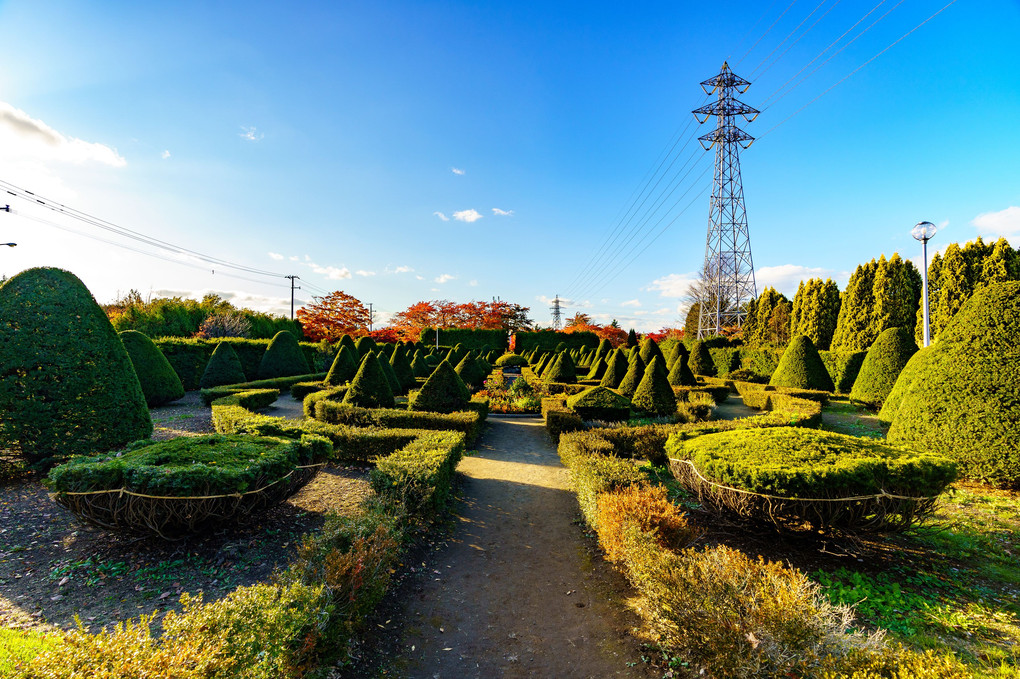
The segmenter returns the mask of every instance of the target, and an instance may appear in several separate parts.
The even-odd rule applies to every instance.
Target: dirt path
[[[746,406],[740,396],[735,394],[730,394],[728,398],[722,403],[718,404],[713,407],[713,419],[724,420],[733,420],[758,415],[762,411],[757,411]]]
[[[641,660],[638,642],[627,632],[639,622],[624,606],[625,582],[593,552],[592,543],[574,523],[579,514],[575,497],[569,489],[569,477],[538,419],[492,419],[477,452],[460,463],[463,499],[454,509],[456,526],[446,549],[435,555],[424,576],[397,590],[397,602],[386,623],[390,649],[379,649],[384,667],[362,668],[357,676],[387,676],[461,679],[507,677],[649,677]]]

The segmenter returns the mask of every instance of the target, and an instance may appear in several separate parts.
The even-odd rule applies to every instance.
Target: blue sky
[[[772,283],[791,295],[801,277],[832,276],[842,283],[857,264],[882,254],[919,255],[909,227],[924,218],[944,226],[931,246],[1003,234],[1020,246],[1020,50],[1020,1],[957,2],[823,96],[817,97],[944,6],[948,0],[888,0],[851,30],[877,2],[822,1],[697,3],[521,2],[225,3],[0,2],[0,179],[147,235],[246,266],[299,276],[318,290],[342,289],[381,310],[380,320],[422,299],[489,299],[495,296],[532,307],[532,318],[549,324],[548,299],[559,293],[574,310],[648,331],[677,321],[683,289],[704,258],[711,153],[684,151],[696,169],[681,183],[667,176],[659,186],[677,190],[658,212],[623,225],[663,234],[638,256],[599,263],[596,276],[576,280],[630,207],[636,190],[681,129],[692,135],[690,110],[703,103],[698,83],[716,73],[724,59],[754,84],[741,99],[765,111],[744,129],[761,138],[741,158],[758,289]],[[19,243],[0,252],[0,271],[8,275],[33,265],[63,266],[79,275],[102,303],[133,287],[147,294],[222,294],[240,304],[281,312],[290,305],[286,280],[245,274],[244,281],[192,260],[192,267],[152,258],[40,223],[122,240],[8,195],[14,214],[0,213],[0,240]],[[806,70],[806,75],[882,15],[882,19],[782,98],[769,97],[849,28],[847,36]]]

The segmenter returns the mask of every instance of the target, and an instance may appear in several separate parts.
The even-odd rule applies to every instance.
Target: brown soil
[[[642,662],[639,643],[629,632],[640,623],[621,600],[630,592],[622,578],[602,560],[593,541],[578,528],[579,514],[576,498],[569,488],[569,474],[559,461],[539,419],[492,419],[477,452],[461,461],[462,498],[454,508],[454,527],[443,548],[416,555],[415,574],[391,592],[372,625],[376,632],[365,644],[373,649],[356,666],[342,671],[344,677],[582,677],[652,677]]]

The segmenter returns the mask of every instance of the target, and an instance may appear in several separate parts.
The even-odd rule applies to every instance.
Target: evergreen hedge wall
[[[247,380],[252,381],[258,378],[258,371],[262,358],[271,340],[265,339],[228,338],[205,339],[165,337],[153,340],[179,376],[186,390],[194,390],[199,388],[201,378],[217,344],[221,342],[229,344],[237,354]],[[323,363],[318,359],[321,349],[319,344],[301,342],[300,346],[309,365],[315,366]]]
[[[548,351],[554,351],[559,344],[563,343],[567,349],[583,348],[597,348],[600,340],[595,333],[588,332],[565,333],[552,330],[520,332],[515,333],[516,341],[514,350],[518,353],[523,353],[537,348]]]
[[[479,349],[484,346],[502,352],[508,348],[508,340],[507,331],[499,329],[494,330],[482,329],[466,329],[453,328],[439,330],[439,346],[453,347],[459,344],[465,349]],[[420,341],[425,345],[431,347],[436,345],[436,328],[423,328],[420,335]]]

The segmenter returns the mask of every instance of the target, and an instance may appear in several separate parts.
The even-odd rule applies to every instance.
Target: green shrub
[[[481,387],[488,375],[488,371],[485,371],[479,364],[479,359],[472,358],[471,356],[465,356],[456,366],[455,371],[462,381],[472,389],[477,389]]]
[[[394,396],[406,393],[406,391],[400,382],[387,357],[381,351],[374,354],[375,357],[390,389]]]
[[[137,374],[148,407],[156,407],[183,398],[185,391],[181,381],[170,364],[150,338],[137,331],[129,330],[120,333],[120,338],[126,349]]]
[[[274,336],[261,360],[258,373],[259,379],[268,379],[306,374],[310,372],[308,363],[295,336],[287,331],[281,331]]]
[[[424,510],[435,512],[441,511],[449,499],[454,474],[465,447],[464,433],[441,431],[423,435],[400,450],[384,458],[379,459],[370,474],[373,489],[381,496],[391,501],[398,501],[409,513],[420,513]]]
[[[664,353],[667,361],[667,365],[671,371],[678,358],[682,358],[686,365],[689,352],[686,347],[681,341],[675,340],[668,340],[669,342],[668,348]]]
[[[464,382],[447,360],[443,360],[425,382],[420,390],[409,399],[408,409],[412,411],[419,411],[447,413],[463,410],[470,398],[470,393]]]
[[[53,268],[30,268],[0,285],[0,414],[0,448],[17,452],[33,465],[69,456],[112,449],[152,434],[152,424],[142,389],[126,350],[109,320],[81,281],[69,272]]]
[[[566,432],[572,432],[582,428],[583,424],[581,416],[569,409],[563,396],[542,397],[541,406],[541,412],[545,422],[547,432],[554,442],[559,440],[561,435]]]
[[[408,390],[417,386],[414,373],[403,346],[397,344],[390,359],[390,364],[401,386],[402,393],[406,393]]]
[[[704,341],[698,340],[692,345],[688,362],[688,366],[695,375],[713,376],[717,375],[717,369],[708,347]]]
[[[782,350],[769,347],[749,348],[741,347],[740,352],[740,364],[739,368],[764,377],[765,383],[775,371],[783,354]],[[821,354],[829,352],[818,352]]]
[[[643,379],[646,367],[643,362],[639,354],[635,351],[631,356],[626,374],[620,383],[617,389],[621,394],[629,399],[633,399],[638,387]]]
[[[520,331],[515,333],[515,350],[520,353],[535,349],[558,352],[564,349],[587,347],[597,347],[600,340],[595,333],[586,331],[582,332],[568,333],[552,330],[543,330],[539,331]]]
[[[550,368],[546,369],[542,376],[545,383],[556,383],[571,384],[576,383],[577,379],[575,365],[568,352],[564,351],[559,354]]]
[[[295,400],[302,401],[310,394],[328,389],[325,383],[320,381],[303,381],[291,385],[290,390],[291,395]]]
[[[902,327],[887,329],[881,333],[868,351],[850,394],[850,400],[862,403],[871,408],[876,409],[880,407],[891,390],[899,374],[918,348],[914,341],[912,330]]]
[[[231,345],[225,342],[220,342],[216,346],[199,383],[202,389],[245,382],[246,378],[237,355]]]
[[[678,506],[668,499],[666,487],[632,484],[615,491],[601,494],[597,497],[598,519],[598,539],[608,561],[621,562],[625,559],[624,540],[624,527],[636,525],[642,532],[653,534],[660,548],[677,550],[687,547],[699,536],[699,532],[688,523],[685,516]]]
[[[606,358],[599,355],[592,364],[588,374],[583,378],[587,381],[600,381],[605,374],[607,367]]]
[[[426,357],[420,349],[415,352],[414,357],[411,363],[412,370],[416,378],[427,378],[431,373],[434,368],[429,365]]]
[[[578,499],[581,511],[588,525],[594,529],[599,529],[598,514],[598,499],[600,495],[643,481],[644,476],[633,463],[628,460],[612,456],[611,444],[592,432],[575,432],[562,435],[559,440],[558,451],[562,462],[571,471],[571,482]]]
[[[617,421],[629,419],[630,411],[630,401],[624,397],[606,387],[598,386],[569,397],[566,402],[568,407],[584,419],[591,420]]]
[[[325,385],[330,386],[340,386],[351,381],[357,373],[359,360],[357,350],[349,347],[341,341],[340,347],[328,372],[324,381]],[[349,340],[349,336],[345,335],[344,337]]]
[[[716,368],[716,375],[721,376],[727,376],[731,371],[739,369],[741,353],[739,349],[731,347],[723,347],[719,348],[709,348],[709,353]]]
[[[370,336],[365,335],[357,339],[354,346],[362,360],[368,353],[376,351],[377,346],[374,340]]]
[[[315,404],[315,418],[322,422],[357,427],[377,427],[393,429],[412,429],[434,431],[459,431],[465,435],[467,445],[473,445],[481,433],[487,413],[487,408],[484,403],[469,402],[462,411],[450,413],[441,413],[378,408],[372,409],[354,407],[324,399]]]
[[[935,344],[914,354],[901,373],[880,414],[881,418],[892,421],[888,436],[889,441],[942,455],[957,461],[964,476],[1003,487],[1020,487],[1020,398],[1020,292],[1020,282],[983,285],[963,305],[939,336]]]
[[[850,392],[862,366],[866,352],[858,352],[844,353],[829,351],[818,351],[836,388],[837,393],[846,394]]]
[[[528,365],[528,360],[519,354],[513,353],[505,353],[498,358],[495,362],[496,367],[522,367]]]
[[[290,390],[292,386],[303,382],[315,381],[321,384],[324,373],[311,374],[295,376],[225,385],[201,390],[201,397],[204,404],[209,405],[214,401],[223,397],[245,391],[271,389],[281,392]]]
[[[693,387],[697,385],[697,381],[681,352],[677,351],[678,357],[673,363],[668,375],[668,381],[670,385],[678,387],[683,386]],[[674,347],[682,347],[682,344],[678,343]]]
[[[651,363],[645,369],[644,375],[635,392],[632,401],[635,408],[650,413],[662,416],[675,415],[677,411],[677,399],[669,382],[669,378],[665,366],[665,360],[661,355],[653,356]]]
[[[665,357],[654,339],[647,337],[641,341],[639,348],[639,353],[645,365],[649,365],[654,357],[659,357],[665,366]]]
[[[768,383],[773,386],[826,391],[830,392],[834,390],[833,382],[819,356],[811,340],[805,336],[801,335],[794,338],[785,351],[776,370]]]
[[[224,395],[212,400],[209,404],[224,405],[235,405],[240,406],[249,410],[257,410],[269,407],[278,399],[280,393],[278,389],[258,389],[242,390],[237,392]]]
[[[378,359],[373,352],[368,352],[362,359],[358,370],[343,398],[343,404],[365,408],[392,408],[395,404],[393,392]]]
[[[621,349],[616,349],[609,355],[606,369],[600,382],[600,386],[611,388],[618,388],[627,373],[628,365],[626,357]]]

